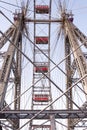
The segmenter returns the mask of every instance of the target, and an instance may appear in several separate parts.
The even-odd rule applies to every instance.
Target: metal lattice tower
[[[50,22],[43,23],[45,21],[39,22],[38,21],[34,23],[34,42],[37,46],[38,47],[34,46],[34,63],[35,65],[33,69],[33,84],[36,84],[33,86],[32,95],[32,108],[33,110],[37,110],[37,108],[41,110],[42,110],[48,105],[52,102],[51,89],[51,83],[49,79],[50,79]],[[44,17],[44,15],[47,15],[47,19],[50,20],[51,12],[51,0],[49,0],[47,5],[43,4],[42,5],[38,3],[34,0],[34,19],[38,19],[39,15],[41,15],[41,17]],[[50,129],[54,129],[57,128],[53,126],[55,126],[55,121],[53,117],[51,116],[48,118],[50,119],[52,123],[49,123],[49,122],[47,119],[46,122],[48,121],[48,124],[44,124],[44,122],[42,122],[42,125],[38,125],[38,122],[37,124],[31,123],[32,124],[31,126],[32,128],[30,129],[40,129],[40,128],[44,129],[46,128],[50,130]],[[38,28],[38,24],[39,24],[39,28],[42,29],[42,32],[37,32]],[[52,106],[51,106],[47,109],[49,110],[51,109],[52,111]],[[43,28],[45,28],[44,32],[43,29]],[[40,17],[39,20],[41,20]],[[49,60],[48,58],[49,56]],[[37,82],[39,83],[36,83]]]
[[[5,130],[25,130],[23,129],[32,130],[58,130],[56,129],[73,130],[82,127],[86,127],[87,121],[87,78],[87,60],[86,62],[87,55],[82,51],[87,49],[87,37],[74,25],[73,18],[73,14],[65,9],[62,2],[58,1],[60,9],[60,17],[55,19],[52,17],[53,11],[56,6],[54,8],[54,1],[48,0],[45,2],[42,0],[34,0],[30,1],[28,0],[25,7],[24,4],[20,10],[16,10],[14,14],[14,19],[13,23],[2,11],[1,14],[12,24],[8,30],[4,33],[0,31],[1,36],[0,39],[0,55],[3,60],[1,64],[0,73],[0,120],[0,129]],[[59,24],[58,28],[63,33],[59,32],[57,36],[57,45],[59,41],[61,46],[65,45],[62,48],[62,52],[64,57],[65,58],[61,59],[61,55],[56,57],[56,61],[52,59],[51,52],[53,48],[53,44],[56,43],[56,38],[51,41],[54,35],[51,29],[56,27],[52,25],[56,23]],[[27,71],[25,75],[32,78],[32,84],[29,80],[29,88],[22,92],[23,87],[22,80],[26,81],[28,79],[23,79],[22,68],[22,63],[23,61],[22,56],[26,59],[32,67],[32,76],[30,76],[30,70]],[[27,98],[31,91],[31,101],[27,103],[29,108],[26,109],[22,106],[26,100],[22,101],[22,97],[25,93]],[[28,45],[30,44],[32,49],[32,59],[31,56],[31,52],[28,53],[28,55],[23,51],[25,46],[24,36],[28,41]],[[9,101],[6,99],[8,91],[8,88],[12,87],[13,91],[12,96],[9,94]],[[27,12],[29,11],[28,6],[32,7],[32,15],[27,16]],[[80,91],[81,96],[79,99],[78,93],[76,96],[78,96],[76,100],[75,94],[76,89]],[[63,34],[64,44],[61,45],[61,40],[59,40],[61,34]],[[26,119],[28,121],[23,124],[21,123],[22,119]],[[59,102],[64,100],[64,104],[63,104]],[[57,53],[56,52],[57,46],[53,53]],[[28,46],[28,49],[30,52],[30,46]],[[10,101],[11,98],[13,98],[13,101]],[[27,26],[27,25],[29,25],[29,31]],[[62,80],[60,79],[62,73]],[[30,32],[30,29],[34,31]],[[32,33],[32,36],[28,33]],[[6,50],[3,53],[2,50]],[[53,77],[53,72],[55,74]],[[63,80],[63,85],[61,84]],[[28,126],[25,128],[26,124]],[[63,66],[61,65],[63,62]],[[60,124],[62,127],[61,129]]]

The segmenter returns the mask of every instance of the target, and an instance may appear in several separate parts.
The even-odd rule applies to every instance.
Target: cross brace
[[[44,23],[57,22],[57,23],[60,22],[61,24],[62,20],[60,19],[52,19],[54,20],[50,19],[52,20],[46,19],[29,19],[25,18],[25,22],[33,22],[40,23]]]
[[[76,119],[81,118],[83,118],[81,119],[86,118],[87,118],[87,110],[84,110],[84,112],[80,110],[45,110],[39,114],[37,115],[38,112],[40,112],[40,110],[19,110],[21,111],[17,110],[10,110],[6,111],[0,112],[0,119],[31,119],[34,115],[35,117],[35,119],[50,119],[50,116],[53,115],[54,115],[56,120],[58,118],[61,119],[73,118],[71,119],[78,118]],[[35,116],[36,115],[38,116]]]

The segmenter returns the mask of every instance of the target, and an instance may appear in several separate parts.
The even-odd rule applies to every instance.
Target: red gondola
[[[48,37],[36,37],[36,44],[48,44]]]
[[[38,66],[40,67],[35,67],[35,72],[38,73],[42,73],[40,72],[47,73],[48,71],[48,67],[46,66]]]
[[[49,6],[47,5],[37,5],[35,6],[36,12],[37,13],[44,14],[45,13],[49,13]]]
[[[48,102],[49,100],[49,96],[47,95],[34,95],[33,97],[33,101],[38,102]]]

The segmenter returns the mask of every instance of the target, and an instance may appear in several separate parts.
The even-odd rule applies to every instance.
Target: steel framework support
[[[51,29],[50,31],[51,22],[56,22],[59,20],[51,20],[51,2],[53,1],[49,0],[48,5],[45,6],[45,5],[40,5],[38,6],[37,0],[36,2],[35,0],[33,1],[34,3],[34,20],[30,20],[25,18],[25,22],[34,22],[34,45],[35,43],[38,47],[37,49],[35,45],[34,46],[34,50],[33,59],[34,63],[38,69],[36,67],[36,71],[35,72],[35,67],[34,65],[33,74],[33,84],[42,77],[43,77],[39,82],[39,83],[33,86],[32,91],[32,110],[37,110],[37,107],[38,105],[41,110],[48,105],[52,101],[51,90],[51,83],[48,79],[50,78],[50,59],[49,61],[50,56],[50,33]],[[49,130],[51,129],[54,130],[56,129],[55,124],[55,116],[53,115],[49,117],[50,119],[50,125]],[[47,18],[42,20],[43,15],[46,15],[42,7],[44,6],[45,7],[48,6],[49,10],[47,14]],[[41,34],[37,33],[38,28],[39,30],[38,26],[40,26],[40,28],[46,27],[45,28],[45,29]],[[40,9],[44,12],[41,14],[36,12],[36,6],[40,7],[39,9]],[[30,121],[30,130],[32,130],[34,125],[34,119],[31,123]],[[41,70],[43,66],[44,69],[46,69],[48,70],[44,72],[42,69],[40,72],[40,68]],[[51,107],[50,105],[48,109],[53,109],[52,105]],[[42,126],[37,126],[43,129],[44,125],[41,127]],[[38,19],[39,16],[37,15],[41,15],[42,16]],[[39,49],[43,52],[40,52],[38,48],[41,48]],[[46,75],[47,72],[47,77],[43,75]],[[45,58],[40,58],[43,56]],[[49,58],[47,58],[48,56]],[[39,72],[38,70],[39,68]],[[44,100],[45,99],[47,100]]]
[[[67,73],[66,80],[66,89],[69,89],[72,85],[71,71],[71,55],[67,57],[66,60],[65,66],[66,68],[66,75]],[[65,57],[70,54],[70,46],[68,36],[66,36],[65,41]],[[66,100],[67,105],[67,109],[70,110],[74,109],[73,108],[73,103],[67,98],[66,97],[67,102]],[[68,125],[68,130],[71,130],[70,126],[72,125],[73,120],[68,118],[68,123],[67,121]],[[70,89],[67,93],[67,94],[71,100],[72,98],[72,89]],[[72,128],[72,130],[73,130],[73,129]]]
[[[15,24],[11,26],[4,34],[1,32],[2,35],[0,39],[1,41],[1,48],[3,47],[10,37],[11,37],[11,38],[8,49],[5,55],[3,65],[2,63],[2,67],[0,75],[0,109],[4,109],[2,108],[5,107],[6,104],[4,104],[6,92],[9,81],[10,76],[11,72],[12,69],[14,75],[14,79],[13,81],[15,85],[15,94],[14,99],[16,99],[14,104],[14,108],[15,110],[19,110],[20,108],[20,98],[16,98],[20,95],[21,77],[21,53],[15,48],[17,47],[20,51],[22,48],[22,37],[21,32],[23,28],[22,24],[23,26],[22,14],[18,14],[19,18],[19,20],[17,20],[13,23]],[[11,124],[14,130],[15,127],[15,129],[19,128],[19,119],[15,120],[15,119],[11,120],[8,120]],[[9,106],[8,105],[9,110],[11,110]]]
[[[64,18],[59,20],[51,20],[51,0],[49,0],[50,2],[49,6],[50,10],[49,9],[48,19],[44,20],[40,19],[36,19],[37,15],[35,12],[34,17],[34,19],[28,19],[23,16],[24,14],[19,13],[17,17],[16,16],[15,26],[11,26],[4,34],[0,39],[0,48],[2,48],[8,40],[8,39],[5,38],[11,38],[11,43],[10,43],[7,51],[5,57],[0,73],[0,119],[6,119],[12,121],[13,124],[17,124],[17,126],[13,125],[17,130],[19,127],[19,119],[30,119],[30,130],[32,130],[35,128],[47,128],[50,130],[56,130],[55,119],[68,119],[68,130],[72,129],[73,130],[75,125],[82,119],[87,118],[87,109],[86,111],[87,105],[87,100],[80,109],[80,106],[78,110],[73,109],[72,90],[72,79],[73,75],[74,75],[76,68],[79,74],[79,77],[85,77],[84,79],[80,80],[83,86],[84,91],[87,99],[87,75],[87,64],[84,55],[81,50],[79,46],[78,40],[83,43],[86,48],[87,46],[87,39],[85,35],[77,28],[76,27],[65,14]],[[39,85],[33,86],[32,97],[36,95],[36,96],[40,96],[45,95],[46,97],[44,102],[44,98],[40,97],[41,98],[32,98],[32,110],[20,110],[20,98],[17,98],[20,96],[21,84],[21,52],[18,50],[22,50],[22,33],[24,25],[23,24],[28,22],[34,22],[34,44],[37,44],[36,39],[37,34],[36,31],[37,25],[40,24],[44,25],[48,25],[48,32],[46,36],[47,37],[48,35],[48,39],[45,42],[46,45],[44,49],[39,45],[41,44],[36,45],[39,47],[34,46],[34,58],[33,65],[34,63],[34,68],[39,66],[40,67],[44,67],[40,65],[42,65],[46,64],[48,68],[45,68],[45,73],[47,73],[47,75],[43,73],[42,72],[41,68],[40,68],[36,70],[37,72],[33,69],[33,84],[39,79],[43,76],[43,77]],[[50,57],[50,31],[51,22],[59,22],[63,24],[66,37],[65,42],[65,47],[66,65],[66,72],[67,76],[66,81],[66,87],[68,91],[64,93],[63,92],[59,87],[58,89],[63,93],[62,97],[64,94],[67,98],[67,110],[53,110],[53,107],[49,105],[52,102],[51,87],[51,81],[57,88],[57,85],[51,80],[50,75],[50,60],[49,58],[45,61],[38,61],[36,57],[36,55],[40,55],[41,53],[38,48],[45,54]],[[15,98],[14,109],[16,110],[11,110],[8,106],[6,111],[6,109],[3,110],[6,92],[11,70],[13,70],[15,82]],[[40,126],[38,124],[34,124],[32,119],[37,120],[50,120],[50,126],[49,124]],[[71,50],[72,50],[74,58],[72,65],[71,64],[71,57],[67,55],[69,55]],[[44,109],[43,111],[42,107],[45,106],[45,108],[48,104],[50,108],[46,110]],[[36,1],[34,0],[34,13],[35,11]],[[37,110],[37,105],[40,106],[41,110]],[[48,81],[47,86],[45,86],[45,81]],[[73,70],[72,74],[70,66],[72,66]],[[46,69],[48,69],[49,73],[48,74]],[[42,39],[40,42],[44,43]],[[14,59],[15,55],[16,53],[16,58]],[[39,70],[40,74],[37,74]],[[2,130],[1,123],[0,125],[0,126]]]
[[[82,111],[80,110],[45,110],[39,114],[38,115],[36,114],[40,112],[40,110],[18,110],[20,111],[16,110],[18,111],[14,110],[9,110],[11,111],[6,111],[0,112],[0,119],[31,119],[34,115],[35,117],[35,119],[50,119],[50,116],[54,116],[56,120],[57,119],[69,119],[67,118],[73,119],[78,118],[76,119],[82,118],[80,119],[87,118],[87,110]]]
[[[80,48],[79,47],[79,46],[76,36],[74,32],[74,29],[71,22],[67,20],[65,23],[65,26],[66,32],[68,36],[71,47],[73,51],[73,53],[75,60],[78,72],[80,77],[81,77],[86,74],[87,74],[87,65],[83,54]],[[82,81],[83,87],[85,92],[87,93],[87,78],[86,78]],[[77,49],[78,48],[80,49]]]

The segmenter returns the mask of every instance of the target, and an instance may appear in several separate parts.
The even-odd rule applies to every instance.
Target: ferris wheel
[[[87,67],[87,38],[85,34],[75,25],[74,21],[74,17],[73,10],[68,9],[71,1],[65,0],[31,0],[21,1],[15,0],[15,2],[11,1],[7,2],[2,0],[0,8],[1,8],[1,19],[3,22],[0,31],[0,129],[3,130],[51,130],[70,130],[83,129],[85,130],[87,122]],[[12,14],[13,18],[9,15]],[[8,14],[5,12],[9,12]]]

